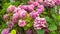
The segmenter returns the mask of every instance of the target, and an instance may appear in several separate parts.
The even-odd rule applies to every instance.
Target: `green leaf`
[[[31,27],[33,24],[32,23],[28,23],[27,26],[27,27]]]
[[[26,30],[33,26],[33,24],[34,23],[30,22],[24,27],[24,30]]]
[[[2,15],[4,15],[5,14],[7,9],[10,4],[11,3],[5,3],[3,7],[1,8],[3,8],[0,13]]]
[[[56,15],[54,14],[52,14],[52,16],[55,20],[56,19]]]
[[[60,9],[60,6],[58,4],[57,8]]]
[[[53,8],[55,7],[51,8],[50,13],[51,11],[51,14],[55,13],[55,8]]]
[[[28,14],[24,20],[27,22],[31,22],[32,19],[31,19],[29,15]]]
[[[0,29],[0,34],[1,34],[2,29]]]
[[[26,26],[25,25],[24,30],[27,30],[29,28]]]
[[[16,30],[13,29],[10,34],[16,34]]]
[[[55,22],[52,18],[46,17],[46,20],[48,25],[47,25],[49,30],[52,31],[57,30],[57,26]]]
[[[47,12],[43,12],[43,14],[47,14]]]
[[[48,34],[58,34],[54,31],[52,31]]]
[[[48,29],[51,31],[57,30],[57,26],[56,25],[52,23],[52,24],[49,25]]]
[[[44,34],[44,30],[40,29],[42,30],[37,30],[37,34]]]
[[[58,16],[57,17],[58,22],[60,22],[60,15]]]

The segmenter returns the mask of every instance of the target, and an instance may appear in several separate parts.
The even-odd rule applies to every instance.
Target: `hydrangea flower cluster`
[[[60,5],[60,0],[45,0],[43,4],[44,4],[45,7],[54,7],[56,5]]]
[[[2,33],[0,34],[9,34],[9,29],[3,29]]]
[[[42,27],[46,27],[46,22],[45,18],[36,17],[36,19],[34,21],[34,25],[35,29],[41,29]]]
[[[6,24],[7,24],[8,27],[8,29],[5,29],[2,31],[2,34],[9,34],[9,30],[11,30],[12,28],[14,28],[15,25],[17,25],[18,27],[21,27],[23,28],[26,27],[27,24],[31,22],[27,22],[27,21],[30,21],[27,19],[27,17],[30,17],[32,21],[33,20],[33,25],[32,25],[34,27],[34,29],[41,29],[43,28],[46,27],[46,19],[45,18],[42,18],[39,16],[44,11],[44,7],[54,7],[55,5],[60,5],[60,0],[45,0],[43,1],[43,0],[36,0],[34,1],[34,0],[29,0],[29,2],[27,3],[27,5],[19,5],[18,7],[16,7],[14,5],[11,5],[7,8],[7,11],[6,11],[7,13],[5,15],[3,15],[4,20],[7,22]],[[29,30],[27,31],[28,34]],[[29,16],[27,16],[28,14]],[[26,19],[28,20],[26,21]],[[8,29],[10,29],[8,30]]]
[[[60,5],[60,0],[52,0],[54,1],[56,5]]]
[[[7,13],[8,13],[12,12],[15,8],[15,6],[11,5],[9,5],[11,6],[7,8]]]
[[[8,14],[5,14],[3,18],[4,18],[5,21],[8,17]]]
[[[26,34],[32,34],[32,30],[30,29],[26,31]]]
[[[40,10],[34,11],[34,5],[23,5],[22,7],[20,4],[18,7],[15,7],[12,5],[7,8],[7,10],[9,10],[9,11],[7,11],[7,14],[5,14],[3,17],[5,21],[7,21],[6,25],[7,24],[8,27],[9,29],[12,29],[16,23],[19,27],[25,27],[27,25],[27,22],[24,20],[26,18],[29,17],[27,16],[28,13],[30,16],[29,16],[30,18],[35,19],[36,17],[39,17],[39,14],[42,13],[43,10],[44,10],[44,7],[43,6],[38,6],[38,8],[36,8]],[[3,32],[4,30],[2,32],[2,34],[6,32]],[[14,8],[14,9],[11,9],[11,8]],[[25,9],[26,7],[27,9]],[[10,11],[10,10],[12,10]],[[41,12],[39,13],[39,12]],[[12,14],[10,15],[10,14]],[[23,7],[24,7],[24,8]],[[33,22],[34,23],[34,22]],[[17,23],[18,23],[18,24]],[[33,25],[32,25],[33,26]],[[7,33],[6,34],[7,34]]]
[[[18,24],[19,26],[24,27],[26,24],[27,23],[23,20],[19,20]]]
[[[44,2],[44,6],[49,7],[54,7],[55,6],[55,2],[52,0],[45,0]]]

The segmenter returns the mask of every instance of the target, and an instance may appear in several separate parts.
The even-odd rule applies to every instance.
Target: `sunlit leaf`
[[[10,34],[16,34],[16,30],[13,29]]]

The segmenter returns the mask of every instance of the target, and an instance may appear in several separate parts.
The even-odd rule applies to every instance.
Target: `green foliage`
[[[57,14],[58,9],[60,9],[59,7],[60,7],[60,6],[56,6],[57,7],[49,8],[45,8],[45,11],[41,14],[40,15],[41,17],[45,17],[47,22],[47,26],[48,28],[51,32],[48,34],[57,34],[57,32],[56,32],[59,25],[60,27],[60,15]]]
[[[54,24],[50,24],[48,28],[51,32],[52,31],[57,30],[57,26]]]
[[[2,29],[0,29],[0,34],[1,34]]]
[[[53,31],[48,34],[58,34],[54,31]]]
[[[24,28],[24,30],[26,30],[32,27],[33,23],[31,22],[27,24]]]
[[[27,27],[30,27],[34,24],[31,22],[27,24]]]
[[[16,30],[13,29],[10,34],[16,34]]]
[[[57,29],[57,26],[54,20],[48,17],[46,17],[48,29],[51,31],[53,31]]]
[[[41,30],[37,30],[37,34],[44,34],[44,30],[43,29]]]
[[[5,14],[7,9],[10,4],[11,3],[5,3],[4,6],[1,7],[4,9],[1,10],[0,15],[4,15]]]

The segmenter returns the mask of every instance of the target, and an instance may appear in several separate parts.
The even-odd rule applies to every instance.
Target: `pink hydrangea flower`
[[[23,20],[19,20],[18,24],[20,27],[24,27],[26,24],[27,23]]]
[[[38,9],[43,9],[44,11],[44,6],[42,5],[37,6]]]
[[[10,5],[7,9],[7,13],[9,13],[13,11],[14,11],[14,10],[16,7],[12,5]]]
[[[43,5],[39,5],[36,10],[37,13],[40,14],[44,11],[44,6]]]
[[[37,0],[35,1],[41,4],[43,3],[43,0]]]
[[[22,10],[20,9],[22,8],[14,8],[16,9],[12,12],[16,13]]]
[[[11,21],[10,21],[6,23],[9,29],[12,29],[14,25],[15,24]]]
[[[18,7],[22,9],[27,10],[27,5],[19,5]]]
[[[4,20],[8,19],[8,14],[6,14],[3,16]]]
[[[39,6],[40,4],[38,2],[34,2],[33,5],[35,6]]]
[[[44,34],[49,34],[50,30],[47,29],[49,28],[44,28]]]
[[[34,9],[34,5],[28,5],[27,8],[29,9],[26,9],[30,12],[32,12]]]
[[[0,33],[3,34],[9,34],[9,29],[2,29],[4,30]]]
[[[39,16],[39,14],[35,12],[31,12],[30,15],[30,17],[34,19]]]
[[[30,7],[34,8],[35,7],[32,3],[30,6]]]
[[[18,13],[14,13],[12,17],[12,22],[17,22],[18,18],[19,18],[19,14]]]
[[[55,6],[55,2],[51,0],[45,0],[44,2],[44,6],[47,7],[54,7]]]
[[[32,30],[31,29],[27,29],[29,30],[26,30],[26,34],[32,34]]]
[[[34,21],[34,28],[36,29],[40,29],[44,27],[46,27],[46,22],[45,18],[36,17],[36,19]]]
[[[60,5],[60,0],[54,0],[56,4],[56,5]]]
[[[19,11],[19,17],[21,18],[25,18],[27,15],[27,11],[23,10],[22,9],[20,13]]]

